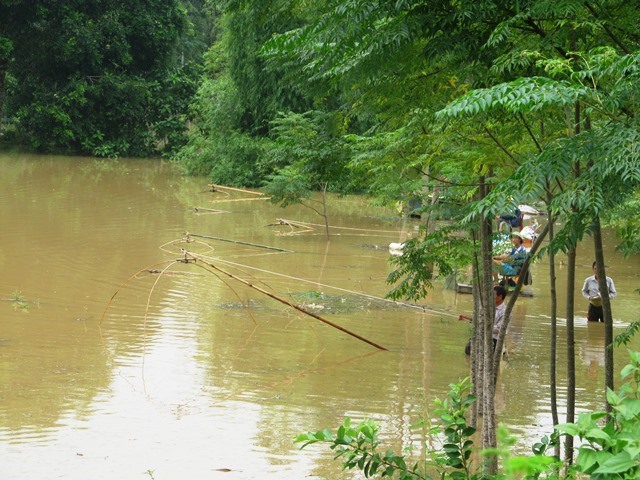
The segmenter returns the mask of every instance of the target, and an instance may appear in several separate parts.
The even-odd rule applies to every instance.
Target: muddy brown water
[[[362,197],[330,198],[331,240],[327,242],[319,215],[301,206],[281,209],[248,193],[224,190],[211,193],[206,179],[181,177],[165,162],[142,160],[100,161],[92,158],[0,154],[0,478],[8,480],[34,478],[103,479],[256,478],[359,478],[352,472],[343,472],[327,447],[299,450],[292,440],[298,433],[339,425],[347,415],[356,421],[371,418],[381,423],[384,445],[399,451],[408,446],[420,447],[421,432],[411,428],[433,399],[469,372],[463,350],[470,327],[457,316],[471,313],[471,296],[448,291],[440,282],[418,308],[386,302],[389,242],[401,242],[415,231],[417,221],[403,222],[392,212],[371,207]],[[520,437],[518,448],[524,451],[549,429],[549,312],[547,264],[533,265],[533,297],[518,300],[509,335],[509,357],[500,375],[497,401],[499,421]],[[575,309],[579,411],[603,409],[603,325],[586,323],[586,305],[580,296]],[[638,317],[640,257],[624,258],[614,251],[614,237],[606,235],[607,263],[619,293],[613,303],[616,334]],[[389,350],[381,351],[242,284],[209,264],[315,313]],[[576,295],[590,270],[592,245],[588,241],[579,247]],[[560,319],[560,379],[564,382],[564,319]],[[626,352],[623,347],[616,351],[617,372],[625,364]],[[196,263],[181,263],[185,250],[200,257]],[[559,265],[559,296],[563,299],[565,272]],[[303,226],[275,225],[278,218],[299,222]],[[194,234],[187,243],[184,232]]]

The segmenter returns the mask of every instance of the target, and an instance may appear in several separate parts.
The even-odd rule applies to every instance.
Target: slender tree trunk
[[[567,285],[566,324],[567,366],[566,423],[573,423],[575,419],[575,396],[576,382],[575,359],[575,336],[574,321],[575,299],[575,278],[576,256],[576,246],[574,243],[568,252]],[[581,128],[581,107],[579,101],[574,104],[574,114],[573,135],[579,135]],[[568,435],[565,441],[565,460],[567,465],[572,464],[574,447],[573,436]],[[574,178],[579,178],[580,174],[580,162],[575,160],[572,167]]]
[[[479,408],[484,402],[482,385],[483,371],[483,361],[482,363],[484,348],[481,307],[480,294],[480,269],[477,256],[475,256],[472,268],[474,281],[472,283],[473,293],[473,315],[472,322],[470,375],[472,380],[472,392],[476,398],[476,402],[473,403],[471,412],[470,425],[476,428],[479,414]],[[476,239],[474,233],[474,245]]]
[[[479,238],[477,230],[472,230],[473,246],[472,279],[473,305],[472,331],[471,342],[471,376],[473,384],[473,392],[476,397],[471,414],[471,425],[477,429],[478,417],[483,415],[484,397],[484,336],[484,313],[482,309],[482,275],[481,252],[479,245]],[[476,196],[476,200],[480,199],[481,191]]]
[[[613,333],[611,304],[606,276],[601,227],[599,218],[595,218],[593,229],[594,251],[598,277],[599,289],[601,293],[605,333],[604,348],[605,370],[605,401],[607,388],[614,390],[614,368],[613,345]],[[610,413],[612,410],[610,403],[606,402],[606,411]]]
[[[327,183],[324,183],[322,187],[322,196],[323,212],[323,216],[325,221],[325,225],[327,241],[331,240],[330,239],[329,224],[327,206]]]
[[[436,221],[432,221],[431,215],[426,215],[422,214],[421,217],[423,220],[423,226],[426,236],[436,231],[437,228]],[[431,209],[432,211],[434,207],[438,200],[438,195],[437,188],[433,187],[431,194]],[[434,271],[434,266],[433,262],[423,264],[423,268],[432,276]],[[425,192],[425,197],[429,199],[429,191],[428,188]],[[425,174],[424,178],[427,185],[429,177]],[[429,168],[427,168],[427,175],[429,171]]]
[[[550,293],[551,340],[550,345],[550,404],[552,416],[552,421],[554,426],[559,424],[559,419],[557,401],[557,295],[556,286],[555,255],[552,249],[549,252],[549,271]],[[548,216],[549,234],[549,241],[552,242],[554,237],[554,231],[553,226],[554,218],[549,210]],[[554,447],[554,453],[557,458],[560,458],[560,446],[559,444]]]
[[[483,448],[492,449],[497,446],[495,414],[495,389],[493,365],[493,324],[495,313],[495,309],[493,289],[493,264],[492,260],[493,250],[491,234],[491,219],[481,218],[480,223],[480,234],[482,269],[482,281],[480,285],[482,309],[483,335],[484,344],[483,361],[483,426],[482,430]],[[497,458],[494,454],[487,458],[485,467],[487,475],[495,475],[497,471]],[[485,198],[487,191],[483,176],[480,180],[481,197]]]
[[[576,249],[574,245],[568,252],[567,286],[566,334],[567,352],[567,362],[566,423],[573,423],[575,420],[575,389],[576,385],[575,370],[575,346],[574,323],[575,281]],[[567,435],[565,443],[565,460],[567,464],[573,463],[573,436]]]
[[[606,411],[612,413],[612,407],[606,399],[606,394],[607,388],[614,390],[614,368],[613,345],[613,333],[611,305],[606,277],[601,225],[600,218],[596,216],[593,223],[594,252],[598,277],[599,289],[601,293],[605,332],[604,349],[605,371],[605,399]],[[585,130],[591,130],[591,125],[590,117],[586,116],[585,121]],[[588,164],[589,168],[593,165],[592,159]]]
[[[7,67],[8,63],[4,61],[0,61],[0,133],[2,132],[3,128],[4,109],[5,89],[6,85],[5,84]]]

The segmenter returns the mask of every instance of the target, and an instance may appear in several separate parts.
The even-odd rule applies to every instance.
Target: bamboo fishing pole
[[[229,199],[211,200],[211,203],[224,203],[232,202],[253,201],[259,201],[270,200],[270,197],[260,197],[258,198],[245,198]]]
[[[218,237],[198,234],[188,232],[184,232],[186,237],[195,237],[215,240],[243,245],[251,246],[255,247],[268,249],[283,252],[290,253],[293,251],[281,248],[265,245],[242,241],[222,238]]]
[[[235,191],[239,192],[252,194],[255,195],[263,195],[263,193],[256,191],[249,190],[220,185],[216,184],[209,184],[210,187],[214,189],[219,189]]]
[[[380,350],[387,351],[387,349],[365,338],[318,315],[288,301],[277,296],[261,288],[256,286],[249,282],[230,273],[192,253],[182,249],[180,250],[185,254],[185,258],[188,255],[219,272],[252,288],[260,292],[277,301],[295,309],[320,321],[360,340]],[[186,260],[178,260],[183,262]]]

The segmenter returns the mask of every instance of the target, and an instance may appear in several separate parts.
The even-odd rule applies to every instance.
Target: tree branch
[[[538,150],[542,153],[543,149],[539,143],[527,122],[522,112],[519,112],[519,115],[520,119],[524,125],[528,132],[531,138],[535,144]]]
[[[602,26],[605,31],[613,41],[617,45],[628,55],[632,54],[632,51],[627,48],[618,37],[614,34],[606,23],[603,23]],[[601,20],[598,13],[590,2],[586,1],[585,6],[597,20]]]
[[[499,140],[488,128],[483,122],[482,126],[484,130],[489,136],[496,144],[514,163],[519,166],[520,164],[513,155],[513,154],[506,149]]]
[[[322,216],[324,216],[324,214],[315,208],[308,204],[304,203],[304,201],[300,200],[300,204],[307,208],[311,209],[319,215]]]
[[[526,24],[529,25],[532,31],[543,38],[547,38],[547,33],[538,25],[532,17],[528,17],[525,21]],[[563,58],[570,58],[567,52],[563,48],[559,46],[553,47],[561,54]]]
[[[452,182],[442,178],[439,178],[424,171],[416,167],[417,171],[426,177],[451,187],[477,187],[487,185],[492,185],[487,183],[468,183],[470,184],[462,183]]]

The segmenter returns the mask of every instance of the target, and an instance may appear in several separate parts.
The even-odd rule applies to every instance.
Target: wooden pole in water
[[[183,249],[183,254],[188,255],[221,273],[246,285],[251,288],[260,292],[279,302],[291,307],[326,324],[358,339],[380,350],[387,351],[387,349],[375,343],[328,320],[323,318],[318,315],[292,303],[254,285],[249,282],[230,273],[203,259],[198,256],[184,250]],[[181,258],[179,261],[184,262]]]
[[[220,241],[233,243],[241,245],[245,245],[272,250],[289,253],[293,253],[291,250],[287,250],[282,248],[242,241],[228,239],[212,236],[191,233],[189,232],[184,232],[185,236],[190,237],[196,237],[200,238],[211,239]]]
[[[235,191],[239,192],[252,194],[257,195],[263,195],[263,193],[261,192],[242,189],[214,184],[209,184],[210,187],[220,189]]]

